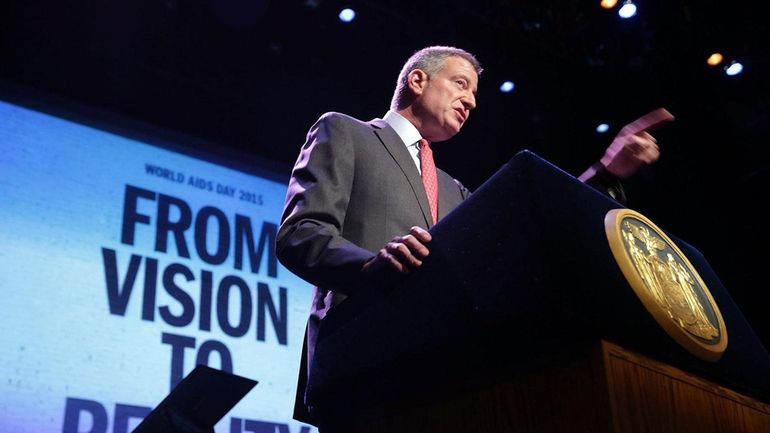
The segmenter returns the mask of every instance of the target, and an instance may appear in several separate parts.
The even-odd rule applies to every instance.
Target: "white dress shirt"
[[[421,173],[421,169],[419,155],[419,141],[422,137],[416,127],[407,119],[398,113],[390,110],[383,116],[383,120],[391,126],[402,140],[407,148],[419,172]]]

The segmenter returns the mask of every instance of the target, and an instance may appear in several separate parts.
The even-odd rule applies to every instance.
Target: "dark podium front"
[[[699,274],[721,311],[730,341],[720,360],[707,362],[694,356],[670,337],[640,302],[613,258],[603,226],[606,213],[622,206],[527,150],[515,156],[461,205],[432,229],[431,253],[424,266],[387,292],[364,289],[333,310],[323,323],[308,388],[308,400],[321,419],[354,419],[361,431],[689,431],[693,425],[714,425],[715,431],[770,430],[770,356],[700,251],[668,233]],[[656,421],[641,409],[652,403],[667,405],[648,409],[665,421]],[[687,391],[676,390],[688,383]],[[660,375],[647,378],[654,370]]]

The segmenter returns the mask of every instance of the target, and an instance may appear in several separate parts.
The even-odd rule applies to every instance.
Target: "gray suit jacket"
[[[431,221],[428,200],[418,170],[405,145],[393,129],[381,119],[365,122],[334,112],[324,114],[311,128],[292,172],[277,241],[276,252],[281,263],[303,279],[315,285],[298,386],[294,417],[298,420],[313,423],[312,410],[305,405],[304,397],[308,371],[311,365],[319,326],[330,309],[355,293],[357,288],[367,283],[361,273],[362,265],[394,237],[407,234],[412,226],[431,227]],[[447,214],[469,195],[469,191],[445,172],[438,170],[439,190],[439,219]]]

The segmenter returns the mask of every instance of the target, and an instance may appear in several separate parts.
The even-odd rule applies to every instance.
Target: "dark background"
[[[631,208],[644,214],[663,229],[690,243],[705,255],[768,348],[770,339],[766,304],[769,232],[764,216],[770,182],[770,106],[768,26],[752,3],[684,0],[637,1],[639,13],[629,21],[599,7],[598,0],[562,2],[469,0],[402,2],[383,0],[282,0],[30,1],[8,0],[0,8],[0,77],[7,83],[74,103],[108,118],[121,118],[184,134],[188,149],[213,151],[225,158],[261,165],[268,164],[286,179],[309,127],[324,111],[340,111],[365,119],[381,117],[387,109],[400,65],[413,51],[429,44],[455,45],[475,53],[486,69],[479,83],[478,106],[460,135],[436,147],[437,164],[472,188],[476,188],[519,150],[529,149],[576,176],[599,156],[623,124],[657,107],[667,107],[678,119],[657,131],[662,158],[625,183]],[[731,77],[704,62],[713,49],[746,65],[743,75]],[[337,13],[346,5],[357,9],[357,20],[347,24],[337,21]],[[511,94],[499,93],[498,86],[508,78],[518,85]],[[612,126],[604,136],[593,130],[603,120]]]

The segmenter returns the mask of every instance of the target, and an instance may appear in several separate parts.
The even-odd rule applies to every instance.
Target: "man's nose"
[[[471,110],[475,108],[476,104],[475,95],[470,92],[463,98],[462,102],[466,109]]]

